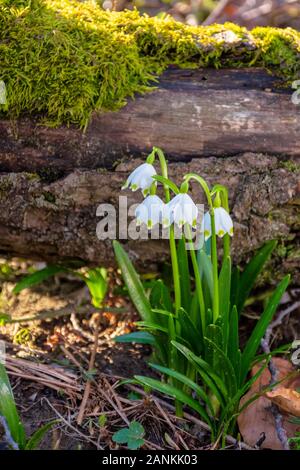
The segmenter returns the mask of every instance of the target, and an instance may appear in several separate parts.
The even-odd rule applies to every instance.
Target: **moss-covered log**
[[[185,172],[194,171],[206,177],[211,184],[218,182],[228,185],[230,192],[230,202],[235,222],[234,252],[235,262],[241,262],[267,240],[275,238],[280,240],[269,280],[287,271],[292,272],[295,282],[299,284],[300,246],[299,232],[300,224],[299,137],[300,125],[300,108],[290,102],[291,92],[278,88],[278,80],[260,70],[235,70],[218,71],[208,70],[187,71],[171,70],[164,74],[157,90],[145,96],[138,97],[119,112],[95,116],[85,134],[74,128],[44,128],[27,119],[12,123],[5,121],[0,122],[0,168],[0,252],[52,260],[79,259],[85,262],[100,264],[114,262],[110,241],[99,241],[96,236],[97,217],[96,210],[99,203],[110,202],[117,206],[120,188],[128,173],[155,144],[165,149],[170,162],[171,173],[179,181]],[[167,258],[167,249],[163,242],[153,241],[141,242],[129,241],[127,247],[133,258],[142,265],[159,262]],[[140,194],[128,192],[129,204],[140,201]],[[201,194],[195,193],[197,200],[201,202]]]
[[[300,78],[300,33],[291,29],[257,28],[250,32],[233,24],[191,27],[178,23],[170,18],[160,19],[141,16],[136,12],[108,13],[86,2],[80,4],[71,0],[2,0],[0,7],[0,79],[5,82],[7,99],[0,107],[0,253],[51,260],[76,259],[95,264],[111,264],[113,259],[110,241],[98,241],[96,234],[98,204],[105,202],[117,204],[120,188],[128,173],[155,145],[163,148],[171,163],[171,171],[178,180],[188,171],[197,171],[213,183],[224,183],[229,187],[231,206],[235,223],[234,252],[235,262],[241,262],[266,240],[277,238],[279,243],[269,278],[287,271],[292,272],[295,283],[300,283],[299,266],[299,214],[300,106],[292,102],[291,82]],[[128,251],[137,262],[146,264],[160,262],[167,257],[166,245],[157,241],[137,242],[127,242]],[[139,194],[129,194],[129,202],[138,202]]]

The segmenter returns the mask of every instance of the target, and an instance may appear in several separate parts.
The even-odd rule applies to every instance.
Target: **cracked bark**
[[[235,223],[235,234],[233,242],[234,261],[240,263],[267,240],[275,238],[282,241],[265,280],[270,281],[290,271],[296,284],[300,282],[299,204],[300,200],[299,165],[300,155],[300,107],[291,103],[291,90],[283,89],[279,80],[260,70],[209,70],[179,71],[172,68],[162,76],[157,90],[129,102],[127,106],[117,113],[107,113],[95,116],[85,134],[74,128],[51,129],[40,126],[28,117],[14,122],[0,120],[0,253],[56,261],[60,259],[78,259],[91,264],[112,264],[113,258],[110,240],[99,241],[96,236],[96,226],[100,219],[95,215],[99,203],[111,203],[117,206],[121,186],[128,174],[155,145],[164,148],[170,163],[170,173],[178,182],[187,171],[197,172],[208,179],[209,183],[222,183],[229,187],[232,212]],[[137,264],[146,266],[167,259],[167,246],[162,241],[125,241],[129,254]],[[138,193],[122,192],[128,196],[128,205],[142,200]],[[192,190],[198,202],[204,201],[198,188],[193,185]]]

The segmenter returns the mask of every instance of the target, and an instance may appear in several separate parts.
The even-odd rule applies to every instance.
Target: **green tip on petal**
[[[233,234],[233,228],[230,228],[229,233],[232,237]]]
[[[216,234],[220,237],[221,237],[226,233],[222,230],[218,230],[220,231]]]
[[[197,223],[197,219],[194,219],[192,223],[192,226],[195,227],[196,227]]]
[[[141,225],[141,221],[142,220],[138,219],[136,221],[136,226],[140,226]]]
[[[153,224],[152,220],[148,220],[147,225],[148,228],[151,229],[153,225]]]
[[[147,188],[148,189],[144,189],[142,192],[143,196],[146,197],[149,193],[149,189]]]
[[[131,190],[134,191],[135,191],[139,188],[138,187],[136,184],[132,184],[131,186]]]
[[[128,183],[126,182],[121,188],[121,190],[124,190],[128,188]]]
[[[210,232],[207,230],[205,230],[204,233],[205,237],[209,237],[210,236]]]

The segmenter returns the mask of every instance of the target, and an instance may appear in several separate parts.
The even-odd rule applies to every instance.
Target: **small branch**
[[[95,445],[98,450],[104,450],[102,446],[97,442],[96,442],[88,436],[87,436],[80,431],[63,417],[50,402],[46,397],[42,397],[42,401],[45,401],[52,410],[60,419],[65,425],[71,429],[76,433],[83,439],[88,441],[94,445]]]
[[[90,358],[88,370],[89,373],[93,373],[92,372],[94,368],[95,360],[98,347],[99,335],[100,314],[99,314],[96,321],[96,325],[94,335],[94,343],[92,352]],[[77,425],[81,425],[83,420],[86,406],[90,393],[92,380],[88,379],[86,383],[86,387],[85,388],[83,397],[79,411],[79,413],[77,419]]]
[[[184,412],[183,417],[189,421],[199,426],[209,432],[210,432],[210,426],[189,413]],[[235,438],[227,434],[225,438],[228,444],[236,446],[238,444],[241,449],[246,450],[255,450],[254,448],[242,442],[237,441]],[[155,401],[165,408],[175,413],[175,407],[171,404],[155,396]],[[141,389],[135,386],[128,384],[124,385],[131,390],[136,392],[143,396],[148,396],[148,394]]]
[[[19,450],[19,448],[18,444],[14,441],[11,435],[11,433],[6,420],[3,416],[0,415],[0,424],[1,424],[3,428],[5,433],[4,438],[8,445],[14,450]]]

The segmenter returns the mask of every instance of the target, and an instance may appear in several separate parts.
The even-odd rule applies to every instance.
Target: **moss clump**
[[[113,12],[104,11],[93,3],[68,0],[0,0],[0,80],[4,80],[7,87],[8,104],[2,107],[2,114],[8,114],[13,118],[25,113],[41,117],[47,125],[77,124],[85,128],[94,110],[114,110],[124,105],[127,97],[131,97],[137,92],[145,92],[157,77],[171,64],[186,68],[211,66],[220,67],[263,66],[280,74],[288,80],[299,77],[300,66],[300,34],[292,29],[256,28],[251,32],[241,27],[231,24],[194,27],[184,25],[168,17],[161,19],[140,15],[137,11]]]

